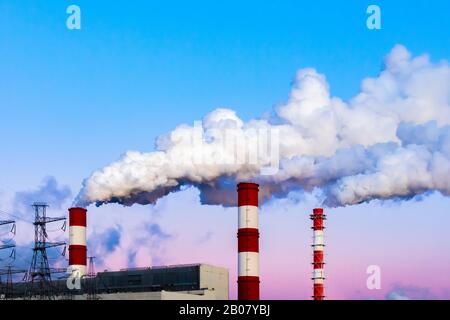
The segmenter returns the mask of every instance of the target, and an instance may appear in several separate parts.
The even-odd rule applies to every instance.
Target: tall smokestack
[[[81,277],[87,274],[87,256],[86,233],[86,225],[87,227],[86,218],[87,210],[83,208],[76,207],[69,209],[69,269],[71,274]]]
[[[259,286],[260,282],[259,275],[259,239],[258,216],[258,199],[259,185],[252,183],[239,183],[237,187],[238,195],[238,284],[238,300],[259,300]]]
[[[313,298],[315,300],[324,300],[324,273],[323,269],[324,265],[324,236],[323,232],[324,228],[324,221],[326,218],[322,208],[315,208],[312,215],[310,216],[313,221],[313,228],[314,236],[313,245],[312,245],[314,254],[313,267],[313,283],[314,281]]]

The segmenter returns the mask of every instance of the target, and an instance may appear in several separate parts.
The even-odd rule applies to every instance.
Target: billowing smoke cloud
[[[20,191],[15,194],[14,203],[15,209],[18,210],[24,209],[26,211],[30,211],[25,209],[29,209],[31,205],[35,202],[43,202],[48,203],[52,207],[57,209],[61,208],[62,204],[73,194],[68,186],[60,186],[55,178],[51,176],[49,176],[44,179],[42,183],[36,190],[26,191]]]
[[[155,152],[145,153],[129,151],[118,161],[94,173],[87,179],[77,199],[78,205],[98,204],[116,202],[127,205],[153,203],[162,196],[190,185],[198,187],[201,192],[201,200],[208,204],[235,205],[235,183],[245,179],[261,183],[263,200],[276,196],[281,197],[293,190],[311,191],[317,189],[322,191],[324,204],[330,206],[350,205],[374,199],[406,198],[436,190],[446,195],[450,193],[450,124],[450,68],[447,62],[432,63],[426,55],[414,57],[403,46],[397,45],[385,58],[384,68],[377,77],[364,79],[360,93],[348,101],[331,96],[325,77],[313,69],[302,69],[297,74],[287,102],[275,108],[272,116],[244,122],[231,109],[216,109],[204,117],[201,123],[192,126],[181,125],[171,132],[157,138]],[[273,166],[273,152],[260,152],[261,146],[254,133],[263,131],[271,133],[277,132],[279,144],[270,147],[279,154],[278,170],[270,174],[264,173],[264,168]],[[237,148],[230,147],[223,131],[233,131]],[[236,150],[243,151],[243,156],[236,155]],[[200,137],[202,143],[193,143]]]

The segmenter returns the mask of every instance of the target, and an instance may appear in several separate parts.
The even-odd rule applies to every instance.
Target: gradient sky
[[[158,135],[169,131],[182,122],[191,124],[216,107],[231,107],[244,119],[256,118],[287,99],[291,81],[299,68],[313,67],[327,76],[332,94],[348,99],[357,93],[362,79],[378,74],[384,57],[395,44],[404,44],[414,55],[428,53],[433,61],[450,60],[450,3],[446,1],[280,1],[269,4],[259,1],[230,1],[220,4],[209,1],[61,1],[0,1],[0,211],[24,210],[24,215],[32,213],[18,206],[16,192],[37,190],[45,177],[52,176],[62,185],[70,186],[73,195],[77,194],[83,180],[93,171],[117,159],[127,150],[151,151]],[[433,194],[422,199],[403,202],[377,202],[327,211],[327,291],[330,298],[340,299],[369,298],[383,299],[392,291],[411,297],[450,298],[450,232],[449,199]],[[140,265],[204,262],[229,267],[231,296],[236,297],[236,210],[210,206],[200,206],[196,189],[189,189],[162,199],[156,206],[125,208],[113,205],[90,209],[89,221],[93,255],[100,256],[99,267],[117,269],[133,264]],[[315,204],[312,196],[292,194],[288,199],[273,201],[261,209],[261,261],[262,297],[278,299],[307,299],[311,293],[310,268],[310,223],[308,215]],[[366,7],[374,2],[382,9],[382,30],[371,31],[366,28]],[[82,30],[66,29],[66,7],[71,4],[80,5],[82,14]],[[382,272],[382,290],[368,290],[366,286],[368,265],[380,265]],[[143,244],[131,258],[123,254],[135,243]],[[26,232],[17,236],[24,245],[33,237],[25,225]],[[64,214],[72,199],[66,199],[58,214]]]

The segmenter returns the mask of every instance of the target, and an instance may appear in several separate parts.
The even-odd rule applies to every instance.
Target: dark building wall
[[[127,270],[115,272],[102,272],[97,274],[97,287],[99,291],[129,291],[133,292],[146,291],[158,291],[162,290],[171,291],[175,291],[196,290],[200,289],[200,265],[186,266],[162,268],[157,268],[133,270]]]

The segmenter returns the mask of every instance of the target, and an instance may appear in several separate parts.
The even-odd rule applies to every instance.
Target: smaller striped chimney
[[[86,220],[87,210],[83,208],[75,207],[77,208],[70,208],[69,211],[69,273],[81,278],[87,274],[87,255],[86,232],[86,227],[87,225]]]
[[[239,183],[237,187],[238,195],[238,300],[259,300],[260,296],[259,259],[259,238],[258,215],[258,201],[259,185],[252,183]]]
[[[313,208],[313,213],[310,217],[313,222],[313,226],[312,228],[314,233],[313,248],[313,275],[312,279],[314,284],[313,292],[313,296],[312,296],[314,300],[324,300],[325,297],[324,292],[324,259],[324,226],[324,221],[326,217],[322,208]]]

